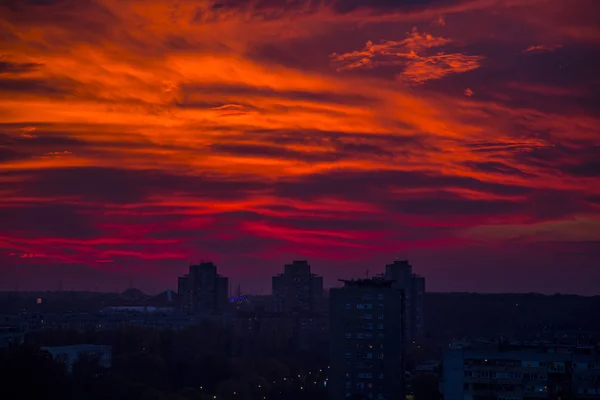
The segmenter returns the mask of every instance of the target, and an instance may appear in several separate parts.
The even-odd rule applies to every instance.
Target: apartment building
[[[445,351],[444,357],[442,382],[440,386],[445,400],[523,400],[549,398],[557,399],[575,397],[583,399],[600,399],[600,348],[596,346],[585,346],[573,344],[558,344],[534,342],[505,342],[503,343],[480,343],[463,346],[452,346]]]
[[[331,399],[336,400],[351,398],[356,399],[382,399],[389,400],[404,399],[404,319],[404,292],[394,288],[391,281],[379,278],[369,279],[345,281],[342,288],[331,289],[329,303],[331,364],[330,387]]]

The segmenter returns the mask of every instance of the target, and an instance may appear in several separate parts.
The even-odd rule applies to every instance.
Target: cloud
[[[562,45],[549,45],[551,46],[539,44],[541,45],[534,45],[530,46],[524,50],[523,51],[524,53],[533,52],[538,52],[536,53],[545,52],[550,52],[558,49],[562,47]]]
[[[595,92],[597,63],[591,56],[597,46],[592,3],[537,0],[415,1],[186,1],[84,0],[11,0],[0,3],[1,43],[4,55],[0,60],[0,227],[1,285],[56,279],[57,275],[83,286],[86,279],[109,289],[132,276],[151,289],[162,289],[193,260],[212,257],[229,276],[257,285],[294,257],[307,257],[329,281],[363,272],[365,265],[383,265],[402,251],[440,290],[485,287],[504,291],[496,268],[519,275],[557,267],[556,259],[567,253],[577,260],[577,276],[591,277],[594,258],[589,232],[579,227],[597,219],[600,198],[597,156],[600,134]],[[547,288],[562,288],[558,271]],[[523,263],[495,262],[507,254]],[[565,46],[534,57],[532,53],[551,49],[554,42]],[[511,235],[523,227],[526,239],[516,240]],[[33,254],[37,257],[5,257],[4,253]],[[569,242],[557,232],[567,226]],[[482,277],[471,287],[465,283],[474,276]],[[534,42],[546,45],[523,53]],[[492,231],[498,226],[503,234],[475,234]],[[575,227],[567,222],[584,221]]]
[[[363,50],[342,54],[333,53],[331,56],[332,62],[338,71],[366,68],[374,68],[388,66],[404,67],[399,76],[402,80],[414,83],[423,83],[429,80],[442,78],[450,74],[467,72],[480,67],[480,61],[484,58],[480,56],[472,56],[459,53],[448,53],[426,54],[427,49],[440,47],[452,43],[450,39],[434,36],[426,33],[420,34],[415,27],[406,39],[399,41],[384,41],[377,45],[369,40]]]
[[[5,74],[21,74],[36,71],[44,65],[38,63],[28,62],[23,63],[6,61],[0,56],[0,75]]]
[[[505,163],[495,161],[475,162],[471,161],[465,163],[465,165],[476,170],[487,172],[503,174],[525,176],[532,176],[524,172],[519,169],[505,164]]]

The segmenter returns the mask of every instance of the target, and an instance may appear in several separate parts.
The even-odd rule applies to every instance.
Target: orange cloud
[[[209,255],[222,258],[233,266],[243,263],[236,257],[311,255],[327,258],[367,260],[374,253],[386,255],[401,249],[463,244],[476,235],[460,235],[475,226],[494,240],[501,240],[520,229],[535,237],[569,226],[569,240],[593,240],[587,229],[552,222],[543,226],[543,232],[524,229],[526,224],[596,218],[600,195],[595,153],[600,145],[600,120],[594,107],[586,103],[593,90],[580,93],[576,73],[562,75],[553,83],[553,71],[528,71],[525,65],[503,61],[506,44],[518,49],[525,47],[511,29],[497,29],[508,19],[530,34],[527,38],[548,44],[563,37],[548,35],[551,18],[544,8],[542,21],[528,21],[532,1],[513,0],[500,4],[493,0],[444,2],[444,6],[377,8],[369,4],[347,10],[342,2],[253,2],[228,2],[213,8],[214,2],[109,0],[89,2],[67,1],[68,7],[19,2],[0,6],[1,47],[0,73],[0,248],[10,253],[44,255],[44,262],[118,269],[142,265],[153,268]],[[455,29],[465,21],[474,34],[466,36]],[[358,51],[365,38],[403,38],[399,40],[369,41]],[[551,47],[533,46],[529,51],[544,51]],[[460,75],[479,68],[478,74]],[[511,83],[516,75],[523,83]],[[427,25],[433,34],[421,31]]]
[[[384,41],[376,45],[369,41],[363,50],[342,54],[332,53],[331,58],[332,62],[336,67],[337,71],[350,70],[360,68],[374,68],[384,66],[394,66],[405,67],[399,76],[406,81],[416,83],[422,83],[429,80],[442,78],[446,75],[470,71],[479,67],[483,56],[470,56],[459,53],[446,54],[442,52],[431,55],[424,54],[427,49],[440,47],[452,42],[449,38],[435,37],[429,34],[420,34],[415,28],[406,39],[399,41]]]
[[[545,45],[539,44],[541,45],[533,45],[523,50],[524,53],[531,52],[550,52],[558,49],[562,47],[562,45],[550,45],[552,46]]]

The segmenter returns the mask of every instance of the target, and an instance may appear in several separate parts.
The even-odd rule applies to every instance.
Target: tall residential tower
[[[425,284],[425,278],[414,274],[410,263],[405,260],[397,260],[390,264],[386,265],[385,278],[393,282],[393,287],[404,290],[405,296],[405,318],[406,340],[413,341],[423,336],[424,332],[424,306]]]
[[[217,274],[217,267],[211,262],[203,262],[189,267],[189,273],[178,278],[178,292],[180,300],[180,308],[184,311],[190,314],[211,314],[222,313],[226,311],[228,303],[228,278]]]
[[[292,264],[285,265],[283,274],[278,274],[272,278],[272,292],[277,302],[277,311],[285,313],[295,312],[306,313],[316,312],[323,297],[323,281],[322,277],[312,273],[309,265],[307,261],[293,261]]]
[[[329,303],[331,363],[330,387],[332,400],[348,399],[384,399],[389,400],[404,399],[404,323],[403,319],[404,295],[403,291],[394,287],[393,282],[380,278],[344,281],[344,287],[331,289]]]

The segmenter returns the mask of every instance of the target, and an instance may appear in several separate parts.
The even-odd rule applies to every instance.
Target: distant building
[[[285,313],[294,312],[317,312],[323,296],[323,279],[318,275],[311,273],[310,266],[307,261],[293,261],[293,263],[285,265],[283,274],[276,275],[272,279],[272,292],[276,299],[277,306],[276,307],[277,311]]]
[[[0,326],[0,348],[5,348],[14,346],[18,346],[23,344],[25,335],[23,331],[17,327],[13,326]]]
[[[404,294],[401,290],[394,287],[392,282],[379,278],[352,281],[344,281],[344,287],[331,289],[329,301],[331,364],[330,383],[331,399],[336,400],[351,398],[376,399],[404,399],[405,382],[404,365],[404,324],[403,320]]]
[[[203,263],[189,266],[189,274],[179,277],[178,282],[178,292],[180,303],[180,308],[185,312],[191,314],[216,314],[225,312],[228,308],[228,278],[217,274],[217,267],[211,262],[201,262]]]
[[[56,360],[65,363],[68,372],[71,373],[74,365],[80,358],[85,357],[96,359],[101,367],[108,368],[112,367],[112,347],[108,345],[81,344],[80,345],[49,347],[42,347],[41,350],[46,351]]]
[[[549,398],[559,399],[563,398],[600,399],[600,347],[541,343],[508,342],[501,344],[496,343],[468,345],[464,343],[449,347],[444,354],[442,381],[440,387],[445,400],[519,400]]]
[[[423,336],[424,332],[424,306],[425,284],[425,278],[417,275],[413,273],[411,264],[405,260],[397,260],[390,264],[386,265],[385,279],[394,281],[393,286],[403,290],[405,294],[405,307],[406,341],[413,341]]]

